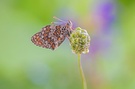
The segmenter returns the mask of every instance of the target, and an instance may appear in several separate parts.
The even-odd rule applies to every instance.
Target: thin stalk
[[[82,77],[83,89],[87,89],[87,85],[84,74],[81,63],[81,54],[78,54],[78,63],[81,76]]]

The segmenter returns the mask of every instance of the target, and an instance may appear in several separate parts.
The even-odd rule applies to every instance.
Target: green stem
[[[81,54],[78,54],[78,63],[81,76],[82,77],[83,89],[87,89],[87,86],[85,78],[82,67],[81,62]]]

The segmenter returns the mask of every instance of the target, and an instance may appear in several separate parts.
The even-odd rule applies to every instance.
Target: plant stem
[[[81,76],[82,77],[83,89],[87,89],[87,86],[85,78],[82,67],[81,62],[81,54],[78,54],[78,63]]]

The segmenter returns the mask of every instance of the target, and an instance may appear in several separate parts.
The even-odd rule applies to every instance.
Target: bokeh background
[[[54,16],[64,20],[70,20],[73,22],[74,28],[79,27],[83,28],[87,30],[91,37],[91,41],[90,52],[82,55],[82,64],[85,75],[87,81],[88,89],[135,89],[135,0],[0,0],[0,89],[82,89],[82,84],[78,68],[77,60],[77,56],[72,53],[68,40],[66,39],[61,46],[54,51],[35,46],[31,41],[31,36],[37,32],[41,30],[42,27],[52,22],[58,21],[51,18]]]

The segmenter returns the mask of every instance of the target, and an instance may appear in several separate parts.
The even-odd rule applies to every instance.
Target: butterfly
[[[56,17],[52,17],[60,21],[61,22],[62,22],[61,24],[57,24],[53,22],[53,23],[50,24],[52,25],[46,25],[45,28],[44,26],[40,32],[38,32],[31,37],[31,41],[37,46],[50,49],[54,50],[61,45],[61,44],[65,39],[66,37],[69,38],[71,33],[72,33],[73,29],[72,28],[72,22],[70,20],[66,21],[64,21]]]

